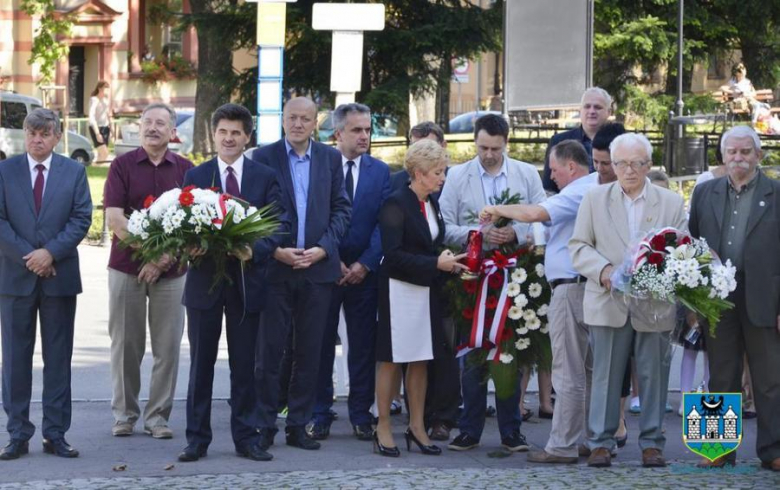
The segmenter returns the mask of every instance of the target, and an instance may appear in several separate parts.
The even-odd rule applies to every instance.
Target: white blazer
[[[488,204],[484,195],[480,170],[481,166],[478,156],[470,161],[450,168],[439,202],[446,226],[445,243],[451,245],[462,245],[466,243],[469,231],[480,227],[477,222],[470,222],[471,213],[477,214]],[[533,165],[512,159],[504,155],[507,166],[507,186],[511,193],[520,193],[521,202],[527,204],[537,204],[545,200],[546,196],[539,173]],[[512,226],[515,232],[519,243],[524,243],[531,227],[528,223],[513,222]]]

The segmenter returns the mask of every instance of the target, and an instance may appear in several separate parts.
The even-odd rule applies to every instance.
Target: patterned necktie
[[[225,191],[229,194],[236,197],[240,197],[240,192],[238,182],[232,167],[228,166],[227,169],[228,174],[226,178],[226,187]]]
[[[40,213],[41,208],[42,204],[42,199],[44,187],[44,177],[43,172],[45,169],[45,165],[39,164],[34,167],[38,172],[35,180],[33,188],[33,192],[36,215]]]
[[[351,160],[347,162],[348,168],[347,173],[345,179],[345,185],[347,194],[349,198],[350,202],[352,202],[354,197],[354,179],[352,170],[355,164],[355,162]]]

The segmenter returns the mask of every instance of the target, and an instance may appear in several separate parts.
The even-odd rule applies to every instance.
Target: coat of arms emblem
[[[742,393],[684,393],[683,398],[683,440],[685,444],[691,451],[704,457],[711,461],[736,450],[742,440]]]

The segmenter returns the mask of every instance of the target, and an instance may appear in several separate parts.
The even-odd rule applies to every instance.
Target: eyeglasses
[[[624,170],[630,166],[632,170],[637,171],[649,165],[651,163],[648,161],[616,161],[612,163],[616,168],[620,170]]]

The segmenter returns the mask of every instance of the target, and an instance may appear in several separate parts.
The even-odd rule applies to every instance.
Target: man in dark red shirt
[[[134,210],[141,209],[147,196],[159,197],[162,193],[182,185],[186,171],[194,167],[190,161],[168,150],[168,143],[175,133],[175,111],[166,104],[157,103],[147,106],[141,117],[142,147],[117,158],[112,162],[104,190],[104,204],[108,226],[113,235],[109,264],[109,334],[111,338],[112,408],[115,421],[112,431],[113,436],[130,436],[139,417],[140,367],[146,348],[146,320],[147,314],[154,361],[151,377],[148,402],[144,411],[144,432],[159,440],[173,437],[167,423],[172,409],[178,369],[180,346],[184,323],[184,309],[181,302],[185,281],[185,269],[176,263],[175,257],[164,256],[156,263],[143,263],[132,259],[132,249],[120,247],[120,241],[127,236],[127,216]]]

